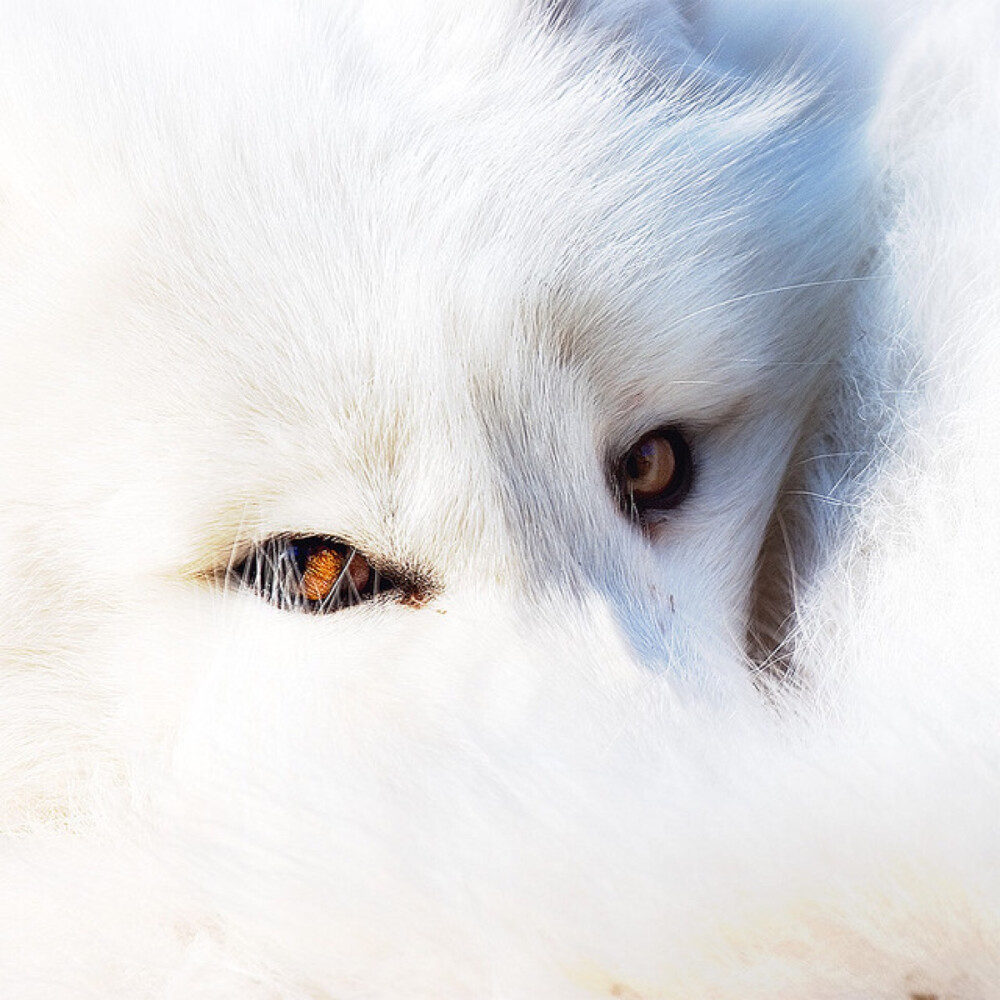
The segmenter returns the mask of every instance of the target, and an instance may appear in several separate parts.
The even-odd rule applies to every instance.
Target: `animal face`
[[[3,285],[3,669],[14,696],[1,711],[12,748],[4,786],[9,830],[62,826],[83,837],[110,814],[117,830],[137,822],[172,859],[172,876],[203,889],[200,905],[269,944],[338,996],[406,978],[417,995],[469,996],[533,935],[552,960],[519,959],[509,981],[568,995],[663,931],[661,875],[683,894],[672,859],[698,833],[688,796],[718,726],[765,724],[746,651],[755,576],[780,488],[840,349],[840,284],[856,267],[858,174],[851,164],[852,122],[836,116],[818,87],[786,77],[759,82],[711,66],[666,4],[620,16],[614,4],[555,9],[516,4],[258,6],[238,24],[222,9],[139,24],[112,10],[110,43],[78,12],[56,30],[19,11],[1,77],[5,94]]]

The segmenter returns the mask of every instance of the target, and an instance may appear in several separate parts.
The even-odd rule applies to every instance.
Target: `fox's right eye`
[[[276,607],[313,613],[329,613],[364,602],[383,592],[394,589],[394,584],[379,574],[356,548],[325,536],[300,536],[280,535],[259,543],[231,571],[231,575],[239,585],[253,591]]]
[[[677,427],[669,426],[649,432],[632,445],[619,461],[617,471],[617,483],[620,500],[625,512],[641,518],[642,514],[666,511],[678,506],[686,497],[690,489],[694,472],[691,451],[685,436]]]

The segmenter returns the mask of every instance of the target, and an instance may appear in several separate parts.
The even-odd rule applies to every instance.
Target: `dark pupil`
[[[655,445],[648,441],[635,446],[630,452],[626,462],[625,471],[629,479],[638,480],[645,477],[652,465],[652,455]]]
[[[304,542],[288,542],[276,545],[271,564],[275,567],[273,587],[283,601],[290,601],[298,591],[306,565],[314,549],[314,544],[304,540]]]
[[[293,574],[293,578],[300,577],[316,547],[315,543],[301,542],[290,542],[280,556],[289,562],[288,570]]]

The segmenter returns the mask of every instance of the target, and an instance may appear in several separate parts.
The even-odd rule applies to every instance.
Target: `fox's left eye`
[[[316,613],[327,613],[361,603],[392,587],[357,549],[339,541],[321,536],[293,536],[283,535],[268,539],[254,547],[250,552],[231,572],[240,585],[254,591],[270,603],[285,610],[298,610]]]
[[[655,430],[643,436],[622,456],[617,469],[617,485],[622,505],[627,513],[641,513],[648,510],[665,510],[677,506],[688,493],[694,475],[690,449],[683,434],[675,426]]]

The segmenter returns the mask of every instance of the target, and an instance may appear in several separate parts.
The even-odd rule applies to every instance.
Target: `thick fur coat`
[[[847,6],[786,0],[258,0],[168,4],[5,0],[0,16],[0,994],[13,1000],[574,1000],[989,1000],[1000,996],[1000,580],[997,232],[1000,221],[1000,12],[990,0]],[[318,539],[386,582],[342,608],[287,597],[312,591],[274,568]],[[686,490],[640,512],[623,471],[644,441],[671,442]]]

